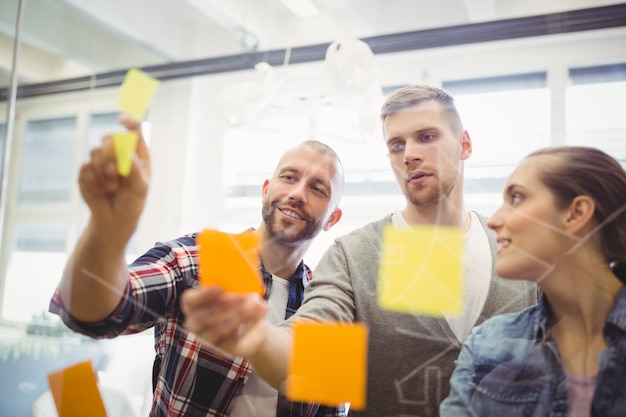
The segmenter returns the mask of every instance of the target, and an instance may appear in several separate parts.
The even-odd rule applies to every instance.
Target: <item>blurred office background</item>
[[[442,87],[453,94],[475,149],[466,166],[467,207],[489,215],[499,205],[502,185],[509,172],[524,155],[539,147],[565,144],[598,146],[626,164],[626,2],[605,0],[311,0],[0,0],[0,166],[2,174],[0,208],[0,416],[29,416],[32,402],[47,389],[46,373],[91,357],[103,383],[125,388],[142,414],[149,405],[152,336],[150,332],[109,341],[94,341],[75,335],[47,313],[48,302],[69,254],[89,216],[76,186],[77,170],[104,133],[118,131],[116,97],[127,69],[139,67],[162,82],[145,120],[153,161],[152,186],[142,221],[127,251],[129,261],[157,242],[210,227],[233,232],[260,224],[260,189],[284,149],[309,137],[327,142],[339,153],[346,171],[347,188],[341,204],[345,215],[331,231],[322,233],[305,259],[313,266],[335,237],[388,213],[404,203],[387,161],[377,113],[385,95],[397,87],[419,82]]]

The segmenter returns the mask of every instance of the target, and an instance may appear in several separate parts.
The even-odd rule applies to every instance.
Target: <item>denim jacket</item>
[[[465,343],[455,365],[455,369],[451,378],[451,393],[440,405],[440,417],[483,416],[566,417],[568,412],[568,389],[566,377],[555,341],[551,338],[548,320],[548,302],[543,294],[538,303],[519,312],[493,317],[475,329]],[[592,403],[591,416],[600,417],[626,416],[626,290],[624,288],[607,318],[604,328],[604,336],[608,346],[600,355],[596,387]]]

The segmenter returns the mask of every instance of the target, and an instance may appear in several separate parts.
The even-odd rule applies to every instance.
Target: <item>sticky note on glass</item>
[[[462,278],[463,234],[460,228],[441,226],[420,226],[409,229],[396,229],[391,224],[384,228],[380,257],[378,289],[378,303],[381,308],[404,313],[420,314],[441,317],[445,314],[460,314],[462,307]]]
[[[258,246],[258,240],[254,232],[248,231],[238,234],[232,234],[210,229],[206,229],[198,235],[197,241],[199,245],[200,253],[199,265],[200,269],[199,280],[203,286],[217,285],[226,291],[242,293],[255,292],[262,296],[264,292],[259,271]]]
[[[138,69],[133,68],[128,71],[122,83],[117,102],[117,104],[122,110],[130,115],[134,118],[139,121],[143,120],[146,111],[159,85],[159,81]]]
[[[328,323],[296,322],[293,326],[294,341],[285,388],[286,397],[293,401],[318,403],[330,406],[335,406],[349,401],[351,409],[364,409],[366,401],[367,362],[367,346],[368,330],[365,325],[358,323],[347,325]]]
[[[106,410],[97,385],[96,376],[91,361],[88,360],[49,374],[48,379],[49,385],[59,417],[82,417],[86,416],[95,417],[106,417]]]
[[[133,153],[134,155],[138,140],[138,134],[132,130],[127,132],[117,132],[113,134],[114,142],[114,148],[116,159],[118,174],[125,177],[129,175],[132,165]]]

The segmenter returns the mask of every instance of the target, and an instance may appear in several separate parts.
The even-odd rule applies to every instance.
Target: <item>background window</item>
[[[62,274],[69,247],[73,246],[78,235],[86,225],[88,209],[82,198],[71,198],[75,188],[79,169],[78,164],[87,159],[92,148],[100,144],[102,136],[120,129],[117,112],[108,112],[89,114],[77,111],[75,116],[58,118],[27,120],[21,149],[15,149],[21,162],[16,207],[7,215],[5,244],[7,248],[5,281],[2,302],[1,319],[13,322],[24,323],[46,314],[51,296]],[[136,257],[136,237],[133,236],[127,248],[127,261],[132,262]],[[58,316],[50,316],[51,322],[58,322]],[[78,161],[75,156],[83,153],[83,159]],[[79,123],[82,117],[87,123]]]
[[[473,149],[471,157],[465,162],[465,190],[468,207],[489,216],[501,204],[501,192],[507,177],[522,158],[534,150],[550,144],[550,93],[547,87],[547,77],[545,72],[445,82],[442,84],[443,88],[455,97],[455,102],[465,127],[472,139]]]
[[[91,149],[101,144],[102,137],[116,131],[121,131],[121,126],[118,120],[119,116],[119,112],[115,112],[113,113],[109,113],[91,114],[89,117],[89,121],[87,129],[86,142],[84,160],[88,160]]]
[[[32,120],[27,122],[23,146],[18,194],[18,201],[19,205],[28,204],[69,203],[71,189],[75,175],[74,158],[76,135],[76,117],[70,117],[64,118],[45,120]]]
[[[34,318],[47,312],[49,302],[63,270],[64,264],[67,258],[66,251],[66,241],[67,231],[65,227],[57,226],[16,225],[13,230],[13,234],[7,274],[9,278],[6,283],[4,293],[2,317],[8,321],[29,322]]]
[[[578,68],[569,69],[570,83],[566,91],[566,115],[567,141],[568,145],[593,146],[603,150],[618,159],[626,167],[626,64]]]
[[[6,132],[5,133],[6,125],[4,124],[0,124],[0,171],[1,173],[4,168],[4,155],[1,154],[2,150],[3,150]]]

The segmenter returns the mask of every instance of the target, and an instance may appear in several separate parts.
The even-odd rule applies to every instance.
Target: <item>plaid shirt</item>
[[[227,416],[227,410],[233,398],[240,394],[252,371],[248,362],[240,357],[231,360],[222,358],[201,347],[195,336],[183,328],[184,317],[179,308],[179,297],[186,288],[199,287],[198,274],[199,251],[196,242],[197,233],[163,243],[159,243],[129,266],[129,280],[122,300],[116,309],[107,319],[97,323],[83,323],[73,318],[65,307],[57,291],[50,302],[50,311],[60,315],[67,326],[74,330],[95,338],[111,338],[119,335],[136,333],[154,326],[156,355],[153,372],[154,399],[150,417],[188,416],[192,417]],[[285,318],[291,316],[302,303],[304,289],[311,277],[311,270],[302,261],[295,273],[291,278],[287,308]],[[290,416],[346,416],[347,412],[343,407],[335,409],[309,404],[292,403]],[[261,266],[267,300],[271,291],[272,275]]]

